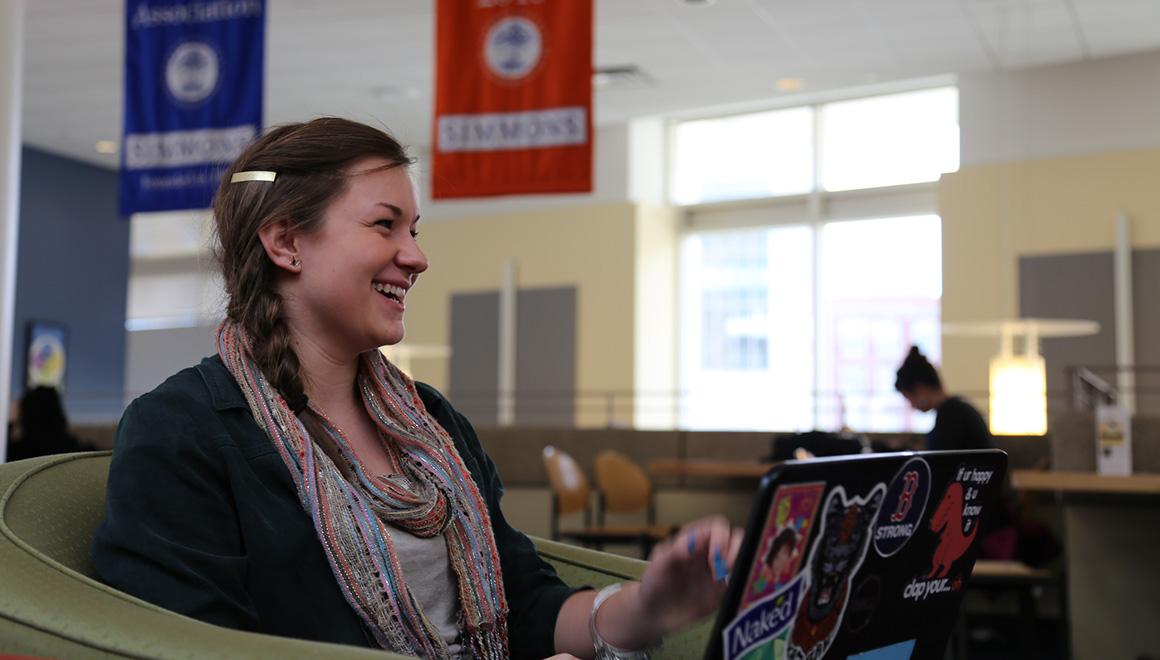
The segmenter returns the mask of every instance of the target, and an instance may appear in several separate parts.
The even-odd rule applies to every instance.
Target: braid
[[[292,345],[290,332],[285,320],[281,297],[273,284],[274,268],[256,242],[253,248],[242,254],[231,253],[223,250],[222,263],[228,297],[227,317],[245,330],[250,339],[252,357],[268,381],[288,401],[302,396],[304,389],[299,373],[300,363]]]
[[[283,396],[288,402],[304,396],[304,388],[300,374],[300,361],[293,347],[289,326],[284,319],[281,298],[273,289],[265,289],[259,293],[259,299],[256,301],[253,318],[254,327],[247,329],[251,336],[253,344],[251,348],[255,360],[268,380]]]
[[[271,287],[259,285],[249,292],[247,309],[241,320],[236,319],[244,328],[251,339],[251,354],[268,382],[280,393],[287,402],[307,401],[300,373],[300,361],[293,347],[289,326],[283,314],[281,297]],[[348,479],[353,477],[352,470],[335,443],[309,410],[297,410],[298,417],[306,427],[309,435],[324,451],[335,465]],[[242,280],[260,284],[261,276]],[[267,269],[266,263],[259,263],[258,268]]]

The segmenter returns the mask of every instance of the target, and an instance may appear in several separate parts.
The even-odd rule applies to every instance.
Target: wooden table
[[[1015,470],[1012,474],[1013,487],[1022,491],[1112,495],[1160,495],[1160,474],[1141,474],[1126,476],[1109,476],[1088,472]]]

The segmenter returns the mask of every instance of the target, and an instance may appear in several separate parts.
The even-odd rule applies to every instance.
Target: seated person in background
[[[986,449],[994,445],[986,422],[978,410],[960,397],[948,395],[943,387],[937,371],[916,346],[911,348],[903,363],[896,373],[895,389],[901,393],[915,409],[923,412],[936,411],[935,425],[927,437],[927,448],[933,450]]]
[[[917,347],[912,347],[897,373],[895,387],[916,409],[924,412],[936,410],[936,419],[934,427],[927,437],[928,449],[936,450],[992,449],[994,443],[986,422],[980,412],[960,397],[948,395],[943,388],[939,374]],[[987,559],[1018,559],[1034,565],[1042,565],[1058,554],[1059,547],[1046,529],[1032,521],[1020,519],[1020,508],[1011,485],[1011,475],[1009,470],[1002,491],[1002,505],[986,518],[980,556]]]
[[[94,447],[82,443],[69,433],[67,420],[59,393],[55,388],[47,386],[38,386],[24,393],[19,405],[19,415],[15,425],[16,434],[8,448],[7,460],[12,461],[54,454],[90,450]]]
[[[417,241],[419,213],[410,157],[397,141],[378,129],[341,119],[326,118],[274,128],[250,145],[224,174],[212,208],[227,298],[227,318],[217,332],[217,354],[179,373],[129,406],[121,420],[109,475],[106,515],[93,540],[93,561],[100,579],[117,589],[206,622],[256,632],[387,649],[406,655],[443,658],[542,658],[559,652],[592,658],[599,648],[642,649],[714,612],[725,593],[724,577],[742,538],[722,517],[695,522],[655,548],[641,580],[597,593],[564,585],[527,537],[507,524],[501,509],[502,483],[471,425],[440,393],[397,370],[377,348],[403,339],[405,300],[428,262]]]

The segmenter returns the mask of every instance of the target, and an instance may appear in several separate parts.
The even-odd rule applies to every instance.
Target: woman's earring
[[[295,255],[291,259],[290,263],[292,267],[296,268],[300,267],[301,263],[299,257]]]

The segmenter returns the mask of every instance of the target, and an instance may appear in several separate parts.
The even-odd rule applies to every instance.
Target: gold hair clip
[[[232,175],[230,183],[234,183],[250,181],[262,181],[271,182],[275,181],[277,173],[272,171],[241,171]]]

